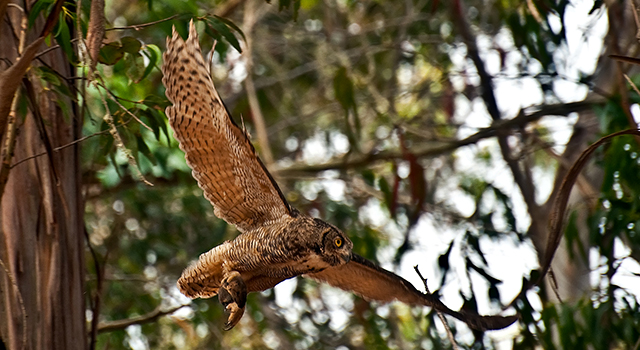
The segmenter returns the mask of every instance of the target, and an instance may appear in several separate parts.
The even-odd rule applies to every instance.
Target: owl
[[[174,29],[172,37],[168,37],[162,69],[166,95],[172,104],[165,110],[171,126],[195,178],[205,196],[213,205],[215,215],[237,228],[240,233],[234,240],[225,242],[203,254],[183,272],[177,283],[179,290],[189,298],[209,298],[217,295],[228,317],[224,329],[229,330],[237,324],[243,315],[248,293],[266,290],[285,280],[301,275],[354,293],[368,300],[383,302],[399,301],[412,305],[428,306],[465,322],[471,327],[480,330],[501,329],[513,323],[517,316],[481,316],[471,312],[451,310],[432,294],[423,294],[403,278],[352,252],[353,243],[340,229],[322,220],[308,216],[291,207],[280,189],[256,153],[246,132],[234,122],[214,86],[202,55],[195,26],[191,21],[188,40],[184,41]]]

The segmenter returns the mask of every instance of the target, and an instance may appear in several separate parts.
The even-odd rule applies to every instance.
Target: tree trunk
[[[85,326],[83,204],[81,193],[78,146],[74,145],[21,163],[10,170],[8,181],[0,202],[1,237],[0,244],[0,320],[1,348],[16,349],[82,349],[87,348]],[[77,117],[73,101],[63,100],[45,88],[31,69],[24,77],[32,85],[33,96],[27,109],[25,83],[21,88],[22,102],[17,114],[18,131],[12,164],[45,151],[45,138],[55,148],[78,139],[82,123]],[[6,15],[0,24],[0,57],[4,58],[0,65],[0,72],[8,68],[7,60],[13,63],[18,55],[19,39],[23,22],[22,13],[14,7],[8,7]],[[76,74],[61,49],[42,55],[41,61],[67,78]],[[41,30],[36,24],[26,37],[26,45],[34,40]],[[39,65],[39,61],[33,61],[32,66]],[[2,145],[7,135],[2,135]]]

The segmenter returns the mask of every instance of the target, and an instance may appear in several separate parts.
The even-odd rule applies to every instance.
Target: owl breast
[[[318,244],[308,244],[298,236],[287,239],[287,234],[273,235],[267,235],[257,238],[253,235],[245,233],[237,237],[229,246],[224,265],[226,271],[239,271],[247,286],[248,291],[261,291],[271,288],[282,281],[302,274],[322,271],[330,266],[319,254]]]
[[[303,274],[323,271],[323,270],[331,266],[317,256],[293,262],[276,264],[269,267],[256,269],[240,273],[246,284],[248,292],[254,292],[263,291],[272,288],[279,283],[283,281]]]

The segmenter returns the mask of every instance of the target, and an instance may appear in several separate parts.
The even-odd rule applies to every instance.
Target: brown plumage
[[[166,113],[194,176],[207,199],[213,204],[215,215],[236,226],[241,234],[232,241],[227,241],[205,253],[184,271],[178,282],[179,291],[191,298],[218,296],[229,317],[224,329],[231,329],[240,319],[244,311],[247,293],[266,290],[286,279],[301,275],[356,293],[366,299],[387,302],[398,300],[408,304],[429,306],[459,319],[477,329],[501,329],[514,322],[516,317],[486,316],[450,310],[435,297],[418,291],[406,280],[353,253],[353,244],[339,229],[321,220],[304,215],[290,207],[276,183],[258,157],[246,133],[235,124],[215,89],[202,57],[195,26],[191,22],[186,43],[174,30],[172,38],[167,38],[167,47],[162,68],[167,97],[174,104],[166,109]]]

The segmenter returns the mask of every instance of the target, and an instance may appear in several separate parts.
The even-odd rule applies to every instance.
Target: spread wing
[[[246,133],[235,124],[215,89],[202,55],[195,26],[191,21],[189,29],[189,37],[185,42],[174,29],[172,38],[167,38],[167,49],[163,57],[163,82],[166,88],[166,95],[173,105],[167,108],[166,112],[181,149],[185,152],[187,164],[192,168],[192,174],[204,192],[204,196],[213,204],[215,215],[236,226],[242,232],[291,216],[291,209],[277,185],[257,155]]]
[[[378,266],[372,262],[354,253],[350,262],[340,266],[328,268],[318,273],[306,274],[305,276],[354,293],[368,300],[374,300],[387,303],[396,300],[411,305],[428,306],[458,319],[466,323],[472,328],[480,330],[490,330],[506,328],[517,320],[517,316],[481,316],[477,314],[464,311],[457,312],[452,310],[442,303],[438,298],[431,294],[425,294],[417,290],[411,283],[399,276]]]

